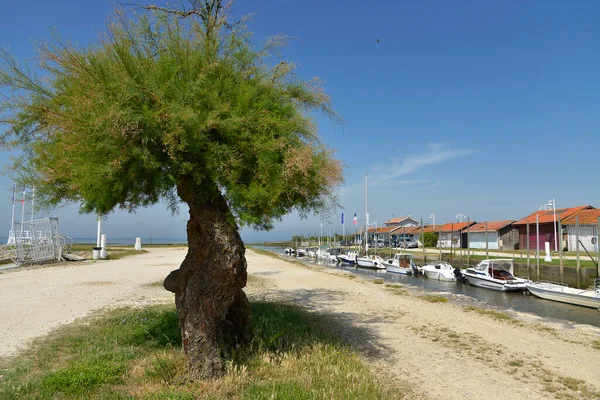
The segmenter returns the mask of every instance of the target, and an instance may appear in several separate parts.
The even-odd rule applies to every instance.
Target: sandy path
[[[0,273],[0,357],[13,354],[32,339],[47,333],[59,325],[71,322],[77,318],[85,316],[98,309],[140,303],[173,301],[173,295],[167,291],[145,286],[163,279],[172,270],[179,266],[185,255],[187,249],[157,248],[149,248],[147,253],[112,261],[90,261],[79,263],[71,263],[54,266],[24,268]]]
[[[600,350],[593,349],[591,342],[600,339],[599,330],[552,327],[526,321],[514,324],[465,311],[462,307],[448,303],[431,303],[422,299],[420,293],[376,284],[364,277],[348,278],[351,274],[341,270],[303,266],[248,251],[247,256],[250,279],[247,291],[251,299],[294,303],[330,316],[334,329],[343,337],[356,344],[384,380],[391,380],[406,389],[408,399],[495,399],[600,398]],[[162,279],[170,271],[179,265],[185,255],[185,249],[157,249],[138,256],[117,260],[19,270],[0,274],[0,357],[13,354],[32,339],[43,335],[59,325],[70,322],[101,308],[155,302],[173,302],[173,295],[157,287],[144,286]]]
[[[341,270],[305,267],[248,251],[249,274],[265,284],[249,285],[248,292],[251,298],[291,302],[332,316],[339,334],[357,344],[385,379],[391,378],[409,391],[408,397],[438,399],[502,399],[593,398],[600,398],[600,350],[592,349],[592,340],[600,340],[597,330],[551,328],[545,325],[525,321],[512,323],[465,311],[462,307],[448,303],[431,303],[422,299],[418,292],[405,292],[378,284],[364,278],[348,279],[349,273]]]

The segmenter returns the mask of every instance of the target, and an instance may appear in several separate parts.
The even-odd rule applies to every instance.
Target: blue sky
[[[451,222],[459,212],[477,221],[522,218],[553,197],[559,207],[587,204],[600,207],[600,187],[597,183],[600,116],[596,110],[600,100],[600,3],[593,1],[371,1],[261,0],[236,4],[235,14],[256,13],[249,25],[257,43],[272,34],[283,33],[297,38],[284,52],[284,56],[298,65],[298,75],[305,78],[320,77],[344,124],[340,127],[317,115],[321,135],[345,166],[346,183],[338,192],[351,229],[351,213],[363,211],[364,173],[369,173],[370,219],[380,224],[393,216],[412,214],[416,219],[435,213],[436,223]],[[49,27],[56,27],[62,38],[85,44],[95,39],[112,7],[104,1],[43,1],[0,2],[0,39],[21,61],[34,57],[32,42],[49,36]],[[128,236],[185,237],[186,209],[173,218],[162,204],[133,215],[117,212],[105,221],[105,232],[114,237]],[[292,213],[271,232],[241,231],[246,241],[286,239],[293,234],[320,232],[320,217],[301,220]],[[51,213],[60,217],[63,232],[72,236],[95,236],[94,216],[78,216],[76,206]],[[0,178],[5,207],[0,207],[0,229],[8,230],[10,223],[10,181]],[[341,231],[339,212],[324,223],[323,232]],[[8,154],[2,153],[0,163],[6,163]]]

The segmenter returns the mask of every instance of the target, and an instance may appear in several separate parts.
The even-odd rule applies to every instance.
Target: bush
[[[425,247],[436,247],[437,245],[438,238],[438,234],[433,232],[425,232],[423,236],[423,240],[422,242]]]

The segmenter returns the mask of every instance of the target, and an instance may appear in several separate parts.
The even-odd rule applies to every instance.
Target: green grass
[[[594,340],[592,343],[592,347],[597,350],[600,350],[600,340]]]
[[[418,297],[429,302],[434,303],[447,303],[448,301],[449,300],[445,297],[438,295],[423,295],[425,296],[420,296]]]
[[[467,312],[475,312],[481,315],[487,316],[499,321],[502,321],[517,325],[521,325],[522,323],[504,312],[494,310],[478,308],[472,306],[468,306],[463,308]]]
[[[288,399],[397,399],[403,396],[398,390],[382,383],[371,373],[358,354],[342,343],[330,329],[331,321],[294,306],[261,302],[251,304],[253,313],[252,324],[255,338],[249,348],[235,352],[232,360],[228,362],[226,375],[222,379],[192,382],[187,379],[177,316],[173,306],[155,306],[142,309],[119,309],[60,328],[17,357],[0,361],[0,399],[42,399],[59,398],[82,399],[200,399],[261,399],[265,398]]]
[[[376,278],[371,281],[375,284],[382,284],[384,283],[384,279],[382,278]]]

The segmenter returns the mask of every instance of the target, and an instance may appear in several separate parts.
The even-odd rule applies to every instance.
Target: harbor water
[[[351,266],[340,266],[339,264],[322,261],[317,261],[307,258],[299,258],[285,255],[284,247],[255,245],[254,248],[271,251],[285,258],[289,257],[310,264],[318,264],[326,267],[345,270],[355,274],[383,278],[385,282],[402,284],[405,289],[413,291],[424,291],[444,296],[452,303],[463,306],[471,306],[519,314],[526,319],[540,319],[546,322],[572,327],[579,325],[588,325],[600,328],[600,311],[594,309],[545,300],[532,295],[519,292],[503,292],[476,287],[467,283],[438,281],[425,278],[421,276],[403,275],[383,271]]]

